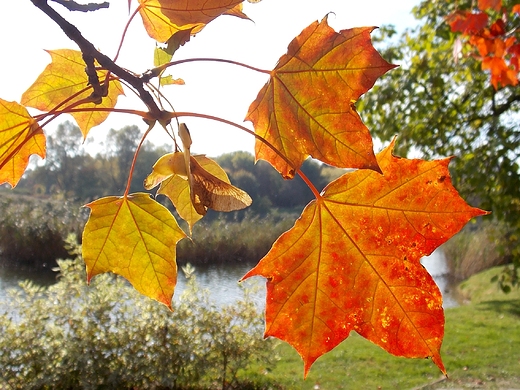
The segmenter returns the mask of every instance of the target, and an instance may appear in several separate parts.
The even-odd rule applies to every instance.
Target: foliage
[[[233,262],[240,262],[250,264],[252,259],[262,258],[269,250],[276,238],[290,227],[297,213],[273,210],[268,215],[264,216],[247,213],[241,218],[237,220],[230,220],[219,213],[218,218],[202,221],[193,228],[193,240],[184,240],[179,243],[178,250],[178,263],[201,264],[205,265],[222,264]]]
[[[478,9],[469,9],[463,6],[449,16],[449,23],[453,32],[460,32],[466,39],[471,48],[472,53],[481,63],[482,70],[490,70],[491,83],[495,89],[510,85],[515,87],[518,83],[518,77],[520,70],[520,33],[518,29],[520,25],[520,5],[507,1],[503,4],[502,0],[478,0]],[[458,56],[458,52],[453,53]]]
[[[511,255],[508,251],[508,244],[505,240],[508,234],[508,225],[502,221],[494,219],[487,219],[475,224],[469,224],[460,232],[442,246],[444,252],[448,261],[450,273],[456,281],[462,281],[484,270],[510,261]]]
[[[109,271],[125,276],[138,290],[170,307],[177,276],[176,243],[191,234],[191,228],[208,210],[235,211],[251,204],[250,196],[229,183],[226,173],[211,162],[204,166],[190,151],[192,140],[187,126],[178,118],[197,117],[229,124],[256,137],[255,158],[267,160],[286,180],[299,175],[315,196],[291,229],[279,238],[265,257],[247,276],[261,275],[267,278],[266,335],[274,335],[291,343],[303,357],[305,375],[318,357],[335,347],[354,330],[396,356],[430,357],[445,374],[439,350],[445,329],[441,294],[429,274],[421,267],[420,260],[462,228],[469,219],[486,213],[465,203],[452,186],[447,167],[449,160],[428,161],[400,159],[392,155],[393,144],[375,156],[370,132],[357,113],[355,103],[384,74],[395,67],[380,56],[371,43],[372,26],[334,31],[325,17],[309,25],[293,39],[273,70],[260,69],[230,60],[201,58],[173,61],[176,49],[220,15],[227,14],[246,19],[241,0],[195,0],[185,3],[174,0],[140,0],[128,23],[139,13],[149,36],[161,43],[154,68],[142,75],[127,70],[99,51],[80,32],[49,5],[49,0],[31,0],[33,4],[54,21],[81,50],[50,50],[51,63],[22,96],[21,104],[0,100],[0,181],[16,186],[32,154],[44,157],[46,139],[42,127],[61,113],[72,114],[84,137],[112,111],[138,115],[150,126],[137,146],[124,194],[90,201],[91,214],[81,237],[88,278]],[[243,67],[265,75],[268,80],[249,108],[245,118],[253,124],[254,130],[226,119],[174,109],[159,86],[151,84],[157,78],[162,85],[170,83],[162,77],[167,68],[192,61],[215,61]],[[172,153],[160,158],[145,181],[147,190],[160,183],[158,193],[166,193],[190,228],[189,232],[182,231],[171,213],[147,194],[130,192],[138,151],[156,124],[172,137]],[[321,193],[300,168],[309,156],[339,168],[357,168],[330,182]],[[123,85],[137,95],[146,107],[146,111],[115,108],[117,99],[123,92]],[[26,108],[36,108],[43,113],[31,116]]]
[[[472,276],[460,283],[457,288],[458,292],[466,303],[479,304],[486,302],[494,302],[507,308],[507,302],[511,302],[512,306],[520,300],[520,289],[511,290],[510,294],[504,295],[502,290],[492,281],[504,274],[504,268],[508,267],[508,265],[502,265],[500,266],[491,267]],[[520,316],[519,308],[514,313]]]
[[[263,340],[260,335],[263,323],[259,310],[251,298],[249,289],[234,305],[218,307],[209,299],[209,292],[198,288],[192,266],[188,271],[191,276],[185,290],[174,304],[173,313],[161,305],[140,295],[121,278],[105,275],[95,279],[91,286],[86,286],[84,265],[78,248],[74,248],[76,256],[74,260],[59,260],[59,282],[49,287],[40,287],[27,281],[20,284],[20,288],[10,290],[1,306],[4,310],[0,317],[0,367],[2,371],[0,386],[11,388],[177,388],[234,388],[250,384],[246,378],[237,377],[252,362],[268,369],[273,361],[273,340]]]
[[[390,73],[375,86],[372,93],[361,99],[360,110],[368,125],[383,142],[390,142],[397,133],[400,141],[396,146],[396,151],[403,155],[411,154],[429,158],[446,155],[456,156],[452,162],[453,182],[462,195],[491,211],[496,218],[508,224],[507,234],[502,240],[504,247],[503,256],[511,255],[517,270],[520,265],[519,241],[520,237],[520,175],[518,161],[520,154],[520,131],[518,119],[520,108],[520,87],[509,85],[497,90],[489,82],[489,76],[480,69],[481,63],[471,55],[459,55],[456,62],[452,53],[460,34],[452,32],[446,18],[458,9],[470,9],[471,1],[439,1],[422,1],[414,10],[414,15],[421,22],[418,26],[405,32],[383,50],[383,56],[402,66]],[[509,10],[515,2],[502,2]]]
[[[68,256],[65,247],[65,239],[69,233],[80,233],[87,216],[77,205],[62,199],[41,199],[21,195],[15,196],[4,190],[0,197],[0,255],[3,267],[22,268],[32,270],[41,270],[43,266],[49,269],[54,266],[57,258]]]

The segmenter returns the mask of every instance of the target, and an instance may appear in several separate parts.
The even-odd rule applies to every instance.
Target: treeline
[[[17,188],[27,194],[41,196],[62,194],[70,201],[86,203],[100,197],[110,195],[119,195],[124,192],[135,150],[142,136],[141,130],[136,126],[127,126],[117,130],[110,130],[100,151],[94,156],[88,153],[81,147],[82,137],[80,129],[68,121],[58,126],[56,133],[48,137],[47,148],[47,157],[44,163],[28,171]],[[249,209],[249,213],[266,214],[272,209],[299,209],[306,205],[313,197],[311,191],[299,176],[290,181],[284,180],[266,161],[260,161],[255,164],[253,155],[246,152],[234,152],[214,158],[228,174],[232,183],[248,192],[254,203]],[[159,157],[171,151],[167,146],[156,146],[149,142],[145,142],[139,154],[132,178],[131,192],[144,192],[143,181],[151,171],[152,166]],[[308,159],[303,165],[302,170],[320,191],[332,179],[341,174],[339,170],[320,164]]]
[[[54,134],[48,136],[46,160],[28,171],[14,191],[3,188],[0,194],[0,266],[33,270],[55,267],[57,258],[66,258],[68,254],[64,246],[67,235],[73,232],[79,240],[83,226],[88,216],[88,210],[80,206],[106,195],[122,195],[126,186],[128,174],[136,148],[143,134],[137,126],[128,126],[118,130],[110,130],[105,141],[94,156],[81,147],[82,135],[77,127],[68,122],[59,126]],[[229,213],[208,212],[205,218],[194,226],[193,241],[186,240],[178,246],[178,263],[209,264],[256,261],[265,255],[276,238],[292,226],[300,211],[313,197],[312,193],[300,177],[286,181],[266,162],[260,161],[255,164],[253,155],[246,152],[234,152],[214,158],[228,174],[232,183],[248,192],[253,199],[253,205],[245,210]],[[151,171],[152,166],[159,157],[171,151],[167,146],[158,147],[145,141],[138,157],[131,185],[131,192],[144,192],[143,181]],[[319,190],[342,172],[309,160],[305,162],[302,170]],[[158,199],[174,211],[170,202],[163,196]]]

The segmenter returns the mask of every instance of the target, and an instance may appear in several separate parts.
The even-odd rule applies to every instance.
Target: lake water
[[[242,291],[237,281],[254,265],[248,264],[234,264],[225,266],[218,266],[196,267],[196,278],[200,286],[209,290],[211,299],[216,303],[222,305],[231,304],[242,296]],[[433,277],[443,294],[445,308],[457,306],[457,302],[453,295],[450,284],[449,271],[444,254],[441,250],[437,250],[430,256],[422,259],[423,264]],[[47,273],[26,273],[7,272],[0,270],[0,302],[4,296],[7,288],[17,286],[19,281],[25,279],[30,279],[37,283],[44,284],[50,284],[56,279],[51,270]],[[254,300],[263,307],[265,300],[265,279],[258,277],[254,277],[242,283],[245,287],[262,287],[255,292]],[[179,296],[186,286],[186,279],[180,269],[179,276],[174,299]]]

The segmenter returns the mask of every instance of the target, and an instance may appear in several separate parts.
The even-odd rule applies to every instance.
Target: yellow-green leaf
[[[158,67],[167,63],[171,61],[173,54],[182,46],[191,39],[191,29],[177,31],[171,36],[166,43],[166,47],[156,47],[154,54],[154,66]]]
[[[71,105],[90,96],[92,89],[89,85],[88,77],[85,71],[86,66],[80,51],[64,49],[49,51],[52,61],[23,95],[21,103],[26,106],[33,107],[44,112],[48,112],[57,109],[62,110]],[[85,138],[91,128],[100,124],[108,117],[109,111],[87,111],[94,108],[114,108],[119,95],[124,94],[121,84],[118,80],[112,80],[109,84],[108,95],[102,99],[101,104],[88,103],[75,106],[74,109],[85,109],[86,111],[72,113]],[[102,84],[107,74],[106,71],[97,71],[98,77]]]
[[[160,79],[160,84],[161,86],[172,85],[183,85],[185,84],[184,80],[180,78],[174,79],[173,76],[169,75],[165,76],[161,76]]]
[[[36,121],[32,118],[24,107],[15,102],[10,102],[0,99],[0,184],[8,182],[12,187],[16,186],[25,171],[28,164],[29,158],[33,153],[44,159],[46,154],[45,140],[45,136],[42,130]]]
[[[106,197],[85,205],[91,209],[91,214],[83,232],[83,255],[87,268],[87,277],[89,281],[96,275],[107,272],[113,272],[124,277],[141,293],[170,307],[177,279],[176,250],[176,243],[186,236],[169,211],[144,192],[121,197]]]

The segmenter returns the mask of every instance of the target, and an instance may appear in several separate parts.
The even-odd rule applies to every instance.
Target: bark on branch
[[[50,0],[62,5],[66,8],[71,11],[79,11],[84,12],[95,11],[104,8],[109,8],[110,3],[106,2],[100,3],[96,3],[80,4],[73,0]]]
[[[151,94],[144,87],[144,82],[141,78],[122,68],[113,61],[107,56],[97,50],[92,43],[85,38],[77,28],[65,19],[48,4],[48,0],[30,0],[34,5],[41,10],[57,24],[71,40],[75,42],[78,46],[83,55],[83,59],[95,59],[102,67],[126,82],[135,89],[142,101],[148,108],[152,117],[156,119],[160,119],[162,115],[162,111],[157,105]]]

